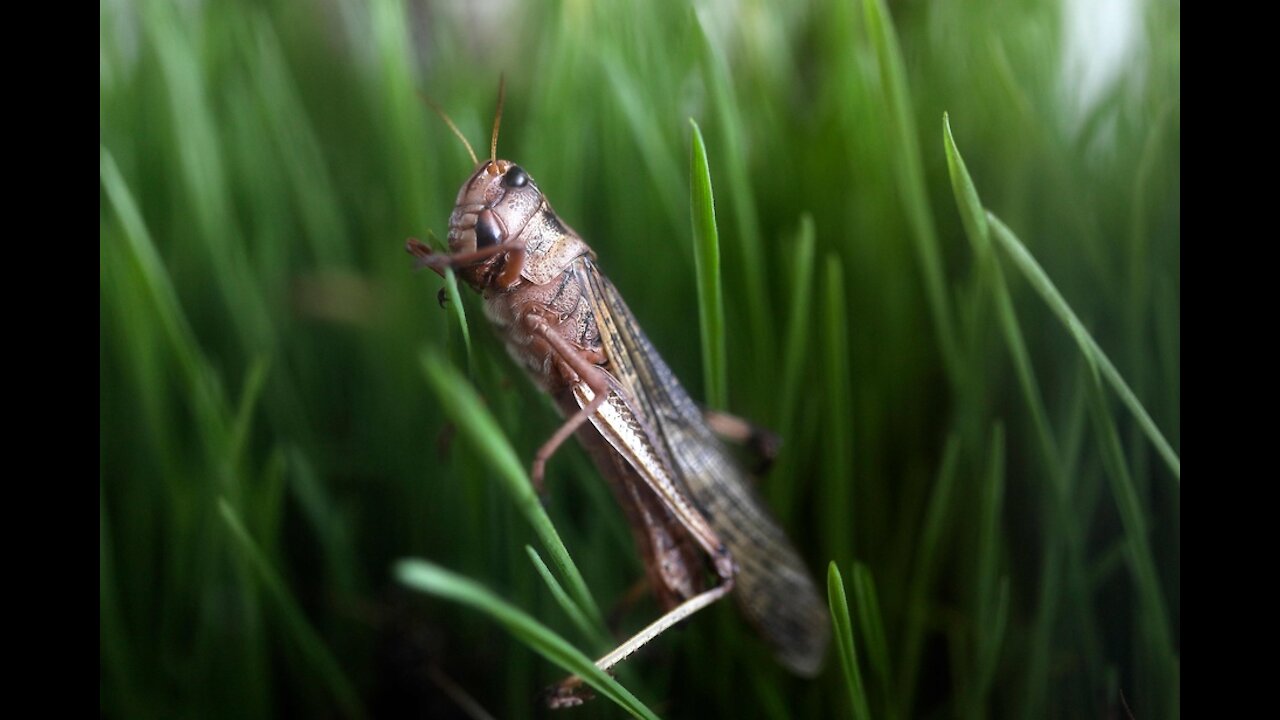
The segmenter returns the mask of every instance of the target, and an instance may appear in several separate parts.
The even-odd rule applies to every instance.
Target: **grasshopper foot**
[[[543,694],[547,707],[553,710],[579,706],[595,697],[594,693],[582,683],[580,678],[573,676],[556,685],[547,688]]]
[[[405,247],[407,252],[416,258],[415,269],[431,268],[438,273],[444,268],[450,266],[451,260],[449,255],[435,252],[432,248],[417,238],[410,237],[406,241]]]
[[[432,249],[418,238],[411,237],[406,240],[405,247],[406,251],[422,262],[435,253]]]

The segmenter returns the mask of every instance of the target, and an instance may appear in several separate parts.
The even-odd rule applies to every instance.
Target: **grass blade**
[[[196,416],[205,437],[218,438],[213,444],[221,443],[226,437],[225,419],[230,415],[225,400],[216,383],[217,379],[207,361],[183,310],[172,281],[146,227],[133,195],[121,174],[110,152],[100,146],[100,178],[109,202],[114,209],[122,226],[126,253],[144,281],[147,298],[177,359],[197,411]]]
[[[611,644],[607,636],[600,632],[598,628],[592,625],[575,602],[569,596],[563,587],[551,572],[535,549],[526,544],[525,549],[532,563],[552,593],[553,597],[580,632],[598,648],[608,649]]]
[[[790,307],[788,315],[786,340],[776,428],[783,438],[794,442],[804,435],[797,421],[803,369],[813,353],[810,319],[814,296],[815,234],[812,216],[806,213],[802,217],[793,255]],[[796,472],[788,472],[789,480],[768,483],[769,497],[780,518],[790,518],[796,498],[801,495],[800,478]],[[792,471],[801,455],[799,446],[784,446],[782,461],[787,471]],[[783,478],[781,467],[774,478]]]
[[[989,211],[987,217],[997,242],[1071,333],[1090,363],[1094,364],[1133,415],[1174,475],[1180,483],[1180,459],[1132,391],[1034,258],[1012,231]]]
[[[1084,564],[1083,549],[1068,478],[1073,474],[1062,460],[1062,455],[1048,419],[1048,413],[1001,266],[996,260],[984,209],[952,134],[948,116],[944,114],[943,138],[953,190],[964,227],[980,263],[987,264],[992,278],[991,289],[995,296],[996,314],[1035,433],[1043,467],[1054,491],[1045,500],[1045,545],[1042,556],[1036,614],[1029,635],[1029,656],[1026,662],[1026,679],[1023,713],[1032,716],[1042,714],[1046,706],[1050,656],[1054,649],[1053,630],[1063,604],[1080,619],[1079,636],[1086,647],[1092,646],[1092,623],[1085,617],[1088,600],[1093,594],[1081,581]],[[979,679],[979,687],[985,687],[986,680]]]
[[[825,387],[830,458],[827,473],[837,481],[828,485],[829,490],[823,522],[827,540],[826,546],[833,552],[852,553],[854,537],[852,487],[854,482],[853,455],[853,426],[848,408],[852,407],[848,368],[850,363],[843,267],[838,257],[833,254],[826,258],[826,305],[825,309],[827,350],[825,357]]]
[[[979,509],[977,521],[976,565],[974,575],[974,616],[980,626],[974,634],[973,663],[975,680],[969,687],[972,693],[968,699],[972,713],[978,715],[986,705],[990,679],[994,676],[995,666],[1000,656],[1008,599],[1006,579],[998,577],[998,565],[1001,554],[1000,524],[1004,499],[1005,471],[1005,443],[1003,426],[997,422],[991,434],[988,464],[983,484],[979,489]]]
[[[828,586],[829,606],[833,621],[837,649],[844,674],[846,687],[849,693],[853,717],[857,720],[867,720],[871,717],[860,672],[854,643],[850,618],[842,577],[835,562],[830,562],[828,570]]]
[[[99,528],[100,590],[100,652],[103,674],[118,686],[116,698],[102,698],[100,712],[104,714],[115,711],[134,716],[141,714],[135,686],[132,642],[121,611],[120,594],[116,579],[112,530],[100,479],[100,524]]]
[[[895,30],[882,0],[864,0],[864,12],[869,34],[876,53],[889,118],[888,125],[896,131],[895,142],[896,177],[921,266],[925,288],[944,364],[953,386],[960,383],[960,354],[948,298],[934,219],[929,204],[924,178],[924,171],[905,69]]]
[[[876,679],[884,705],[882,715],[889,718],[897,717],[891,697],[891,666],[889,661],[888,648],[875,583],[870,569],[864,562],[854,561],[852,580],[856,610],[865,641],[870,668]]]
[[[956,147],[952,133],[948,113],[943,114],[943,131],[944,149],[953,191],[964,229],[978,257],[986,256],[990,244],[984,209],[963,159]]]
[[[264,355],[257,355],[246,373],[244,384],[232,425],[230,448],[230,460],[232,465],[237,464],[242,457],[249,433],[252,428],[254,415],[263,386],[266,380],[270,364],[269,357]]]
[[[691,165],[691,209],[700,322],[702,334],[704,378],[706,387],[706,402],[708,407],[722,410],[727,408],[727,378],[724,310],[720,262],[720,252],[710,174],[705,148],[700,129],[695,121],[690,117],[692,132]]]
[[[998,317],[1023,395],[1029,409],[1039,442],[1045,468],[1054,484],[1060,500],[1065,500],[1067,489],[1066,480],[1061,471],[1060,455],[1049,424],[1044,402],[1030,362],[1030,356],[1020,329],[1001,267],[994,261],[985,212],[964,161],[954,142],[948,116],[944,114],[944,146],[954,194],[963,225],[980,262],[990,262]]]
[[[899,695],[903,704],[902,716],[912,717],[911,704],[916,695],[915,684],[924,642],[923,636],[928,613],[937,556],[952,501],[960,444],[959,437],[953,433],[948,439],[939,468],[935,485],[929,500],[915,557],[907,594],[906,625],[902,670],[899,674],[901,688]]]
[[[747,153],[743,146],[741,121],[728,64],[720,46],[710,42],[707,33],[708,15],[704,12],[697,12],[697,20],[693,23],[698,39],[704,83],[710,94],[723,143],[723,156],[726,175],[721,185],[728,188],[728,204],[737,227],[736,249],[740,252],[746,290],[745,299],[751,323],[752,346],[756,356],[756,378],[771,378],[773,373],[774,352],[771,344],[776,336],[766,302],[769,296],[767,274],[769,266],[765,261],[756,206],[746,167]]]
[[[778,431],[785,434],[792,432],[797,403],[800,395],[801,375],[804,361],[812,352],[809,335],[812,302],[815,247],[815,234],[812,216],[806,213],[802,217],[793,255],[794,263],[791,281],[791,299],[788,317],[781,399],[781,407]]]
[[[514,636],[534,651],[566,671],[582,678],[585,683],[621,707],[634,717],[654,720],[658,717],[617,681],[595,666],[594,662],[552,631],[524,612],[509,604],[475,581],[448,571],[424,560],[406,559],[396,563],[394,572],[399,581],[414,589],[463,604],[485,613],[502,625]]]
[[[453,309],[463,338],[468,366],[469,370],[473,368],[473,360],[471,338],[469,330],[469,326],[458,288],[456,275],[451,267],[446,267],[444,281],[449,303]]]
[[[537,496],[521,462],[500,428],[468,381],[433,350],[426,350],[421,357],[422,365],[446,412],[458,426],[460,431],[490,464],[499,477],[514,503],[530,524],[550,554],[553,563],[567,583],[569,593],[583,613],[599,628],[604,627],[600,612],[585,583]]]
[[[1106,404],[1098,369],[1087,361],[1089,402],[1092,419],[1101,445],[1104,468],[1111,482],[1112,491],[1128,542],[1128,556],[1141,609],[1137,622],[1140,635],[1144,636],[1150,646],[1144,649],[1152,662],[1142,669],[1153,685],[1164,691],[1158,698],[1151,698],[1154,714],[1164,717],[1177,717],[1178,706],[1179,671],[1171,637],[1167,610],[1149,538],[1149,525],[1125,461],[1119,437]]]
[[[336,659],[310,624],[301,608],[247,531],[236,512],[225,499],[220,499],[218,505],[219,512],[230,533],[236,547],[278,606],[289,634],[299,647],[304,657],[314,666],[322,681],[322,685],[330,691],[347,717],[360,718],[365,717],[364,709],[354,688],[346,677]]]
[[[601,59],[608,86],[615,94],[616,103],[629,127],[647,171],[659,193],[659,198],[674,228],[683,224],[679,197],[680,173],[677,153],[673,151],[655,123],[651,101],[640,95],[636,73],[623,58],[613,52],[605,52]],[[687,246],[682,243],[676,243],[682,250]]]

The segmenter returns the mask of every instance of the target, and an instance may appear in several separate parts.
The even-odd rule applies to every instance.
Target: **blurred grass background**
[[[1180,446],[1180,7],[1178,2],[884,1],[633,3],[247,2],[104,1],[100,6],[100,704],[104,717],[418,716],[541,717],[536,693],[565,674],[480,612],[406,589],[391,570],[397,559],[417,556],[479,582],[594,657],[606,647],[588,619],[571,617],[577,590],[496,469],[493,448],[451,431],[478,409],[447,396],[471,383],[524,464],[558,422],[551,407],[512,365],[465,288],[470,354],[455,315],[436,306],[437,277],[412,271],[404,237],[443,232],[458,186],[472,169],[463,149],[415,95],[420,89],[443,105],[478,149],[486,145],[500,72],[509,86],[499,154],[528,168],[564,220],[586,237],[656,345],[696,398],[704,398],[690,210],[690,116],[701,126],[710,163],[723,262],[729,409],[778,431],[786,444],[760,489],[821,582],[829,560],[843,573],[863,693],[851,700],[835,650],[816,682],[787,677],[727,604],[712,608],[625,665],[618,679],[657,714],[672,717],[985,717],[1175,717],[1179,712],[1180,469],[1117,393],[1110,363],[1175,452]],[[576,445],[550,463],[548,515],[605,615],[643,572],[612,495]],[[622,614],[620,632],[636,628],[657,613],[648,599]],[[1059,315],[1068,306],[1110,361],[1102,361]],[[1062,297],[1058,305],[1016,249],[1015,234]],[[622,712],[602,698],[572,716],[617,717]],[[539,570],[525,546],[554,561]],[[944,144],[945,110],[958,153]]]

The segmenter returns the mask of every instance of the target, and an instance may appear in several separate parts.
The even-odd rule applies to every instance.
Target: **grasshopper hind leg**
[[[732,591],[734,583],[731,575],[720,584],[691,598],[665,614],[608,654],[595,662],[596,666],[606,672],[611,672],[612,668],[666,630],[720,599]],[[584,687],[582,679],[577,676],[572,676],[548,689],[546,696],[548,707],[555,709],[579,705],[592,696]]]
[[[596,662],[597,667],[607,672],[662,633],[730,593],[735,585],[736,565],[725,546],[714,537],[702,541],[678,520],[671,507],[620,457],[613,455],[608,460],[619,469],[613,483],[615,492],[628,517],[637,545],[645,562],[647,585],[652,588],[664,614]],[[580,677],[572,676],[547,690],[544,696],[549,708],[555,709],[578,706],[593,696]],[[601,452],[603,446],[588,439],[587,449],[594,454]],[[707,588],[708,564],[718,584]]]
[[[530,313],[522,318],[526,328],[535,336],[544,340],[560,361],[566,365],[586,383],[593,393],[593,400],[570,416],[565,422],[542,446],[536,453],[530,472],[531,481],[539,494],[543,494],[546,463],[561,445],[598,410],[608,397],[609,381],[605,372],[586,358],[583,350],[576,348],[553,329],[544,317]]]

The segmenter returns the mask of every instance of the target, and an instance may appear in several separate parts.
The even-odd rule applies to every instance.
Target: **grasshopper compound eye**
[[[499,243],[503,234],[502,229],[493,211],[485,208],[478,216],[475,228],[476,245],[477,249],[488,247]]]
[[[529,182],[529,178],[526,172],[518,166],[512,165],[505,174],[502,181],[504,186],[511,188],[518,188],[526,186]]]

